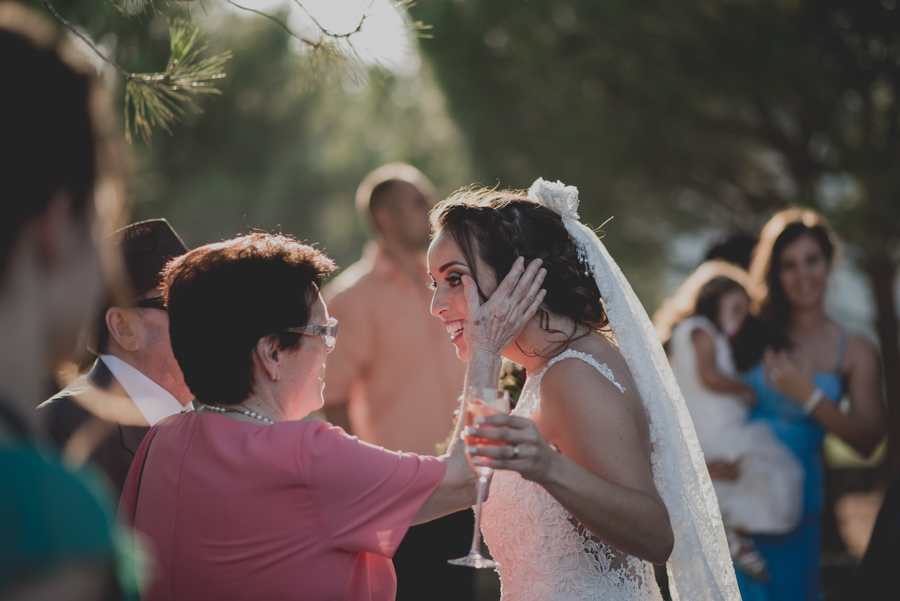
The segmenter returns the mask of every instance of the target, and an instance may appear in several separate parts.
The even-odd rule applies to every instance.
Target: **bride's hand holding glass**
[[[493,470],[489,467],[476,465],[469,451],[483,445],[500,445],[504,443],[474,436],[476,421],[486,416],[505,414],[509,412],[510,400],[508,392],[489,388],[471,387],[466,390],[465,401],[464,428],[461,434],[466,446],[466,456],[471,467],[478,477],[476,493],[475,518],[472,541],[467,557],[447,561],[451,564],[477,568],[492,568],[499,567],[499,563],[485,558],[481,555],[481,537],[480,526],[482,506],[486,499],[490,480]]]
[[[501,413],[475,417],[473,427],[466,429],[467,434],[480,443],[473,448],[467,445],[467,453],[473,466],[484,469],[505,469],[518,472],[525,479],[540,483],[553,471],[554,460],[559,454],[543,437],[532,420],[522,417]]]

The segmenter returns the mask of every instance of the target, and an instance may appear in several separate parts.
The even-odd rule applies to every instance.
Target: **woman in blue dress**
[[[768,563],[772,579],[763,585],[738,576],[744,599],[761,598],[760,594],[771,601],[819,601],[822,597],[820,583],[821,523],[824,503],[822,445],[826,432],[835,434],[863,455],[870,455],[883,436],[885,419],[879,356],[875,347],[862,336],[849,332],[825,313],[824,304],[827,282],[837,244],[833,233],[823,217],[810,209],[791,208],[778,213],[763,227],[750,270],[756,293],[759,327],[748,329],[748,336],[738,340],[736,354],[752,367],[746,372],[746,382],[756,391],[757,403],[750,418],[768,421],[778,437],[799,457],[805,469],[803,518],[796,529],[785,535],[756,537],[755,541]],[[850,400],[848,411],[839,408],[839,401],[846,396]]]

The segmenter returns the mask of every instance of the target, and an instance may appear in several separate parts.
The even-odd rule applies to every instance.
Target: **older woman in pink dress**
[[[324,359],[336,342],[337,327],[317,290],[322,279],[332,271],[333,263],[319,251],[283,236],[255,234],[192,250],[169,266],[165,281],[173,351],[201,408],[164,420],[148,434],[133,463],[120,504],[120,517],[149,539],[157,562],[142,598],[178,600],[227,599],[300,599],[393,600],[397,584],[390,559],[408,527],[472,505],[476,483],[455,435],[446,456],[429,457],[393,452],[364,443],[323,421],[302,419],[322,405]],[[544,273],[536,262],[525,269],[521,261],[492,301],[477,308],[469,338],[475,350],[467,367],[467,382],[473,385],[496,385],[500,349],[509,344],[536,310],[544,294],[538,292]]]

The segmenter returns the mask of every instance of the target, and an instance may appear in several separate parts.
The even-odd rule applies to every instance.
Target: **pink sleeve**
[[[336,547],[350,551],[375,553],[388,557],[392,556],[420,508],[442,480],[446,470],[445,463],[437,458],[390,451],[362,442],[338,429],[324,424],[306,441],[301,458],[301,469],[309,475],[324,529]]]

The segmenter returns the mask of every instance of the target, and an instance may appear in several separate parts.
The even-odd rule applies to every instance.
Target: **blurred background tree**
[[[413,43],[403,65],[371,56],[354,56],[354,65],[323,64],[322,57],[311,57],[308,46],[271,19],[229,8],[227,2],[184,2],[156,6],[161,10],[134,10],[123,15],[112,3],[81,0],[56,0],[52,6],[109,57],[131,73],[157,72],[169,61],[169,18],[186,17],[207,33],[209,55],[232,53],[225,67],[226,76],[215,83],[223,94],[198,100],[203,113],[187,112],[170,134],[156,129],[149,146],[137,136],[131,149],[130,189],[134,220],[166,216],[190,245],[200,245],[254,229],[277,230],[320,244],[342,267],[357,259],[366,238],[353,204],[356,187],[367,172],[384,162],[400,160],[414,164],[431,177],[444,195],[476,178],[462,136],[446,112],[445,100],[428,64],[420,64]],[[98,59],[94,61],[121,103],[125,80],[114,70]],[[348,1],[342,6],[354,28],[372,7],[372,2]],[[291,17],[298,5],[287,2],[268,13],[300,34]],[[415,34],[401,21],[386,34],[402,37]],[[37,9],[45,10],[41,0],[29,0]],[[381,0],[382,10],[390,11],[387,0]],[[317,0],[305,3],[315,10]]]
[[[584,217],[596,225],[612,214],[607,242],[649,308],[655,307],[662,291],[661,278],[653,277],[674,237],[710,228],[757,231],[772,211],[793,202],[809,205],[825,213],[847,245],[848,256],[867,275],[877,311],[877,332],[884,360],[890,418],[889,474],[900,471],[900,376],[896,288],[900,249],[900,127],[897,96],[900,91],[900,15],[896,0],[703,0],[630,2],[626,0],[493,0],[424,1],[411,9],[416,18],[435,25],[434,39],[421,42],[450,101],[451,113],[466,133],[474,161],[502,185],[525,187],[538,175],[579,185]]]

